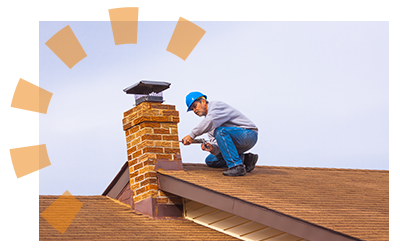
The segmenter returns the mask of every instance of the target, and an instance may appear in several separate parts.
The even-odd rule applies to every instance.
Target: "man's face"
[[[208,106],[205,100],[203,99],[202,99],[199,101],[194,102],[191,108],[195,114],[201,117],[207,115],[208,110]]]

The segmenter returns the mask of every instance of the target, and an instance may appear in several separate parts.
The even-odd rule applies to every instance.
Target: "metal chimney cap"
[[[171,83],[160,81],[156,81],[142,80],[137,83],[124,89],[123,91],[127,94],[134,94],[147,95],[151,93],[158,93],[164,90],[168,89],[171,84]]]

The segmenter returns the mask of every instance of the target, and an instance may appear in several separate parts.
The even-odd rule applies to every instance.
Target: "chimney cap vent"
[[[135,98],[135,105],[137,105],[143,102],[149,101],[152,102],[157,102],[161,103],[164,101],[163,98],[162,91],[168,89],[171,84],[171,83],[160,81],[156,81],[142,80],[137,83],[124,89],[123,91],[127,94],[134,94]]]
[[[171,83],[160,81],[156,81],[142,80],[137,83],[126,88],[122,90],[128,94],[133,94],[148,95],[151,93],[158,93],[167,89],[168,89],[171,84]]]

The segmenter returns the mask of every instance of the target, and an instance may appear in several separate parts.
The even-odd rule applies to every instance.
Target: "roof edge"
[[[339,168],[323,166],[310,166],[306,167],[302,166],[273,166],[261,165],[257,165],[260,166],[267,167],[272,169],[276,169],[287,168],[299,170],[315,170],[334,171],[356,171],[371,172],[375,172],[388,173],[389,171],[390,170],[380,169],[366,169],[346,168]]]
[[[157,174],[159,183],[159,188],[164,191],[225,211],[235,214],[242,217],[277,229],[308,240],[319,241],[360,241],[360,239],[302,220],[262,206],[258,205],[212,190],[158,172]]]
[[[126,171],[126,170],[128,167],[128,161],[126,161],[117,174],[113,179],[111,182],[107,187],[102,194],[102,196],[106,196],[111,192],[113,188],[117,186],[117,184],[120,180],[123,181],[121,177],[123,176]],[[122,189],[120,190],[119,191],[117,195],[121,192],[126,185],[126,181],[125,183],[124,181]],[[129,178],[127,182],[129,183]],[[111,198],[115,198],[117,197],[113,197]]]

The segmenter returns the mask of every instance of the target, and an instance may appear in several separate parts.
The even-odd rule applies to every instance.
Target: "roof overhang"
[[[317,241],[349,241],[360,240],[360,239],[331,230],[308,222],[252,203],[211,190],[161,173],[158,173],[159,188],[164,191],[219,209],[242,217],[259,223],[291,234],[308,240]]]

